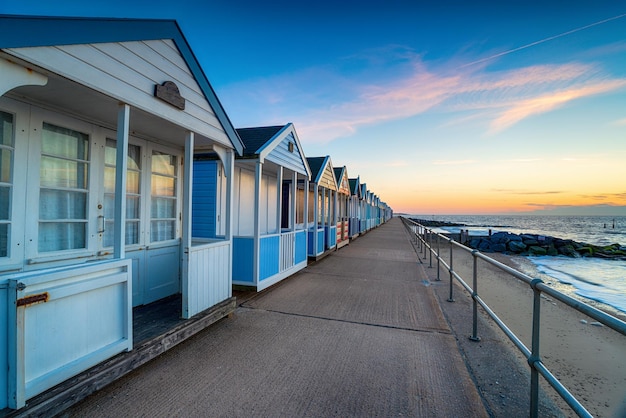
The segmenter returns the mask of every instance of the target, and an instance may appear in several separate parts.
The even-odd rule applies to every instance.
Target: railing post
[[[423,228],[422,239],[422,248],[423,256],[422,258],[426,259],[426,247],[427,247],[426,243],[427,229],[425,228]]]
[[[453,242],[454,241],[450,240],[450,254],[449,275],[449,298],[446,300],[449,302],[453,302],[455,301],[453,297],[453,279],[454,277],[453,272],[454,274],[453,265]]]
[[[432,230],[429,230],[428,240],[429,244],[428,246],[429,248],[429,268],[432,268]]]
[[[472,294],[473,304],[473,328],[472,335],[468,338],[472,341],[476,342],[480,341],[480,337],[477,336],[478,306],[477,298],[478,294],[477,287],[478,283],[478,272],[477,265],[478,259],[477,254],[478,250],[472,250],[473,262],[473,290]]]
[[[441,281],[440,276],[440,234],[437,234],[437,277],[436,281]]]
[[[535,279],[530,283],[534,293],[533,304],[533,311],[532,340],[531,355],[528,360],[531,370],[530,405],[530,418],[539,418],[539,373],[535,366],[535,363],[540,361],[540,317],[541,291],[537,289],[536,285],[543,282],[539,279]]]

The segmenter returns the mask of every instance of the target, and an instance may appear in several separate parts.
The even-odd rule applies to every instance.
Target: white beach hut
[[[260,291],[307,266],[307,195],[303,192],[309,187],[310,171],[294,126],[290,123],[286,125],[236,129],[245,147],[243,155],[235,160],[233,219],[233,285],[251,287]],[[220,214],[225,210],[215,198],[215,188],[219,183],[220,162],[208,155],[198,155],[194,164],[194,176],[197,191],[204,190],[194,195],[194,236],[213,238],[222,234],[219,224]]]
[[[350,236],[349,231],[349,210],[350,188],[348,174],[346,166],[341,167],[335,167],[334,172],[338,187],[337,196],[337,228],[336,245],[338,249],[348,244]]]
[[[323,157],[307,157],[307,161],[311,171],[311,181],[309,189],[308,256],[313,259],[317,259],[325,255],[331,250],[336,248],[337,229],[336,220],[336,203],[338,187],[333,168],[330,156]]]
[[[234,154],[244,148],[175,21],[118,19],[46,18],[0,16],[0,371],[0,408],[21,408],[28,399],[121,352],[133,349],[133,307],[168,298],[178,300],[177,317],[187,318],[231,299],[231,203]],[[192,239],[191,228],[192,155],[199,150],[211,151],[220,157],[227,177],[222,194],[226,205],[223,237],[210,241]]]

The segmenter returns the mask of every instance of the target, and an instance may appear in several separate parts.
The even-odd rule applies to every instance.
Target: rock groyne
[[[548,236],[529,234],[522,234],[518,235],[506,232],[496,232],[489,236],[483,237],[473,237],[465,235],[462,243],[467,246],[485,253],[494,252],[531,256],[555,256],[562,255],[575,258],[582,257],[595,257],[613,259],[626,259],[626,248],[617,243],[605,246],[599,246],[576,241]]]

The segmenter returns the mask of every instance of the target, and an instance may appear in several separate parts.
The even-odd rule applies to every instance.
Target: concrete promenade
[[[395,218],[283,282],[240,303],[233,316],[217,323],[66,411],[63,416],[230,417],[351,417],[356,416],[483,417],[487,414],[437,300],[400,219]]]

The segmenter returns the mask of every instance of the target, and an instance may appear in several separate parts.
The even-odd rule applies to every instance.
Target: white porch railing
[[[290,231],[281,233],[280,238],[280,262],[279,266],[281,272],[293,267],[295,262],[295,248],[296,244],[295,241],[296,231]]]
[[[231,241],[224,241],[208,240],[204,243],[199,240],[194,239],[194,245],[189,249],[188,260],[188,268],[183,300],[183,314],[185,318],[189,318],[227,299],[232,296],[231,269]]]

